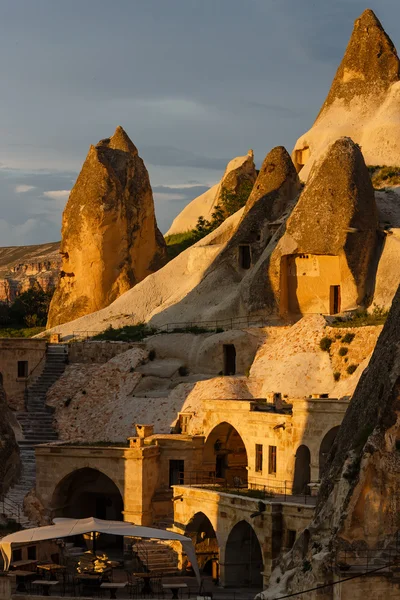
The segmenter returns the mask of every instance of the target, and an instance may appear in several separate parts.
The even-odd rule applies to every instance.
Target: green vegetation
[[[194,229],[183,233],[169,235],[165,237],[165,239],[167,246],[167,250],[168,256],[170,260],[174,258],[189,247],[191,246],[200,239],[197,235]]]
[[[332,344],[332,340],[330,337],[324,336],[320,341],[319,345],[321,350],[328,352],[329,352]]]
[[[169,330],[165,331],[161,331],[161,333],[190,333],[194,334],[213,333],[219,333],[223,332],[223,329],[218,327],[216,328],[208,328],[194,325],[180,328],[179,327]]]
[[[339,356],[345,356],[348,352],[348,348],[346,347],[341,347],[338,352]]]
[[[248,180],[243,180],[240,184],[236,192],[225,188],[221,189],[220,203],[216,205],[209,221],[202,216],[199,217],[195,228],[191,230],[178,234],[169,235],[165,237],[168,255],[170,259],[174,258],[183,251],[210,233],[218,227],[230,216],[236,212],[245,205],[254,185]]]
[[[374,188],[381,189],[385,186],[392,186],[400,184],[400,167],[394,166],[370,166],[368,168],[371,178],[372,183]]]
[[[365,310],[358,311],[348,318],[339,317],[332,322],[331,327],[350,328],[369,326],[377,326],[385,323],[388,315],[388,311],[381,307],[375,305],[373,309],[370,313]],[[344,342],[344,338],[341,340],[345,343],[351,343],[349,342]]]
[[[354,373],[358,366],[359,365],[352,364],[348,366],[347,369],[348,374],[350,374],[350,375]]]
[[[104,341],[113,341],[136,342],[141,341],[145,338],[158,332],[156,330],[143,323],[138,323],[140,324],[126,326],[119,328],[114,328],[110,325],[105,331],[92,337],[93,340]]]
[[[39,329],[38,333],[46,323],[50,302],[54,291],[45,292],[37,283],[36,285],[19,295],[11,305],[4,303],[0,303],[0,328],[11,331],[16,330]],[[14,337],[17,335],[20,337],[29,337],[31,336],[21,333],[9,337]]]
[[[350,344],[353,340],[355,336],[355,334],[349,332],[345,334],[342,339],[342,342],[346,344]]]
[[[28,338],[32,337],[40,333],[45,330],[45,327],[35,327],[31,328],[0,328],[0,338],[16,338],[14,337]]]

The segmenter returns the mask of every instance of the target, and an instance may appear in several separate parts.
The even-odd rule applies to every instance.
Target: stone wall
[[[106,363],[111,359],[135,346],[144,347],[140,344],[114,341],[78,341],[69,344],[68,349],[68,355],[69,363],[100,364]]]
[[[44,339],[4,338],[0,340],[0,373],[2,377],[4,389],[7,395],[8,405],[14,410],[24,410],[24,393],[27,382],[31,383],[35,379],[40,375],[45,365],[45,359],[47,343]],[[28,364],[27,369],[28,377],[18,377],[18,361],[27,361]]]

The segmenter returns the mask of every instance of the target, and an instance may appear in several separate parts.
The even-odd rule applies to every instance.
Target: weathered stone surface
[[[286,223],[285,230],[271,255],[268,269],[272,308],[278,309],[283,314],[290,311],[288,307],[288,291],[290,272],[289,257],[302,257],[310,260],[313,256],[320,262],[317,273],[313,274],[314,279],[326,269],[326,279],[321,284],[329,290],[329,270],[334,268],[338,271],[337,276],[341,291],[341,311],[369,303],[374,276],[374,253],[377,247],[377,210],[371,181],[360,150],[349,138],[341,138],[332,144],[314,167],[306,186]],[[337,265],[329,264],[332,257],[337,257]],[[297,280],[307,273],[298,272],[297,266]],[[311,310],[308,312],[330,312],[325,310]],[[326,266],[324,265],[322,257],[326,257]],[[299,298],[299,307],[303,300]],[[318,298],[317,289],[314,297]]]
[[[330,453],[321,486],[314,518],[307,532],[299,538],[291,552],[285,556],[271,578],[271,587],[262,595],[267,599],[313,587],[316,583],[321,584],[331,581],[332,575],[339,574],[337,563],[338,550],[345,549],[356,554],[358,550],[377,549],[390,544],[392,537],[399,530],[400,490],[400,455],[399,451],[400,431],[400,354],[399,350],[400,332],[400,288],[396,293],[388,319],[378,341],[371,359],[359,382]],[[375,552],[375,563],[380,565],[389,560],[388,554]],[[331,598],[329,587],[324,595],[321,591],[317,598]],[[304,569],[304,559],[309,562],[311,568]],[[334,574],[331,567],[336,564]]]
[[[174,220],[166,235],[170,235],[184,232],[195,228],[199,217],[201,216],[210,221],[214,208],[220,203],[222,190],[226,189],[233,192],[237,191],[244,182],[248,181],[253,185],[257,177],[254,159],[253,151],[250,149],[246,156],[236,157],[230,161],[220,182],[211,188],[188,204]]]
[[[15,437],[15,435],[10,423],[10,413],[7,405],[7,401],[3,386],[0,383],[0,411],[1,415],[0,424],[0,496],[6,493],[11,484],[15,481],[19,474],[20,468],[20,463],[18,446]]]
[[[299,169],[303,166],[301,177],[306,180],[313,162],[323,151],[325,147],[339,137],[347,135],[360,145],[367,164],[372,165],[396,165],[400,163],[400,147],[397,141],[400,133],[398,117],[400,109],[400,65],[396,50],[373,11],[367,9],[355,22],[354,29],[343,59],[338,69],[327,97],[312,128],[297,141],[293,155],[293,160]]]
[[[60,244],[57,242],[38,245],[14,247],[6,247],[0,248],[0,301],[5,302],[13,302],[19,294],[33,287],[37,284],[45,291],[54,289],[57,283],[61,262],[59,251]]]
[[[112,137],[101,141],[95,146],[91,147],[63,214],[61,253],[63,260],[60,278],[49,312],[48,326],[56,325],[103,308],[164,264],[166,260],[166,249],[163,237],[157,227],[152,194],[148,173],[136,148],[122,128],[118,127]]]

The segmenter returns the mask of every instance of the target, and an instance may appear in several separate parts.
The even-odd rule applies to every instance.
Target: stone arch
[[[247,484],[247,472],[248,460],[246,448],[243,439],[235,427],[229,423],[224,421],[215,426],[210,432],[205,442],[203,460],[203,464],[208,466],[208,471],[215,474],[216,478],[226,480],[229,485],[242,485]]]
[[[220,547],[217,534],[211,521],[204,512],[196,512],[187,523],[183,534],[191,538],[196,551],[197,561],[200,569],[203,570],[206,564],[213,560],[219,560],[219,549]]]
[[[228,537],[225,549],[224,558],[224,581],[226,586],[245,586],[261,588],[263,583],[263,559],[261,546],[257,536],[252,526],[246,520],[240,520],[232,529]]]
[[[123,520],[123,514],[124,506],[122,494],[116,484],[109,476],[98,469],[89,467],[84,467],[73,471],[62,478],[55,486],[51,502],[52,515],[56,517],[83,518],[92,516],[104,519],[115,520]]]
[[[324,470],[327,463],[327,459],[330,451],[332,447],[340,427],[340,424],[330,429],[325,435],[322,440],[319,451],[319,478],[321,479]]]
[[[308,446],[304,445],[300,445],[297,449],[295,457],[295,464],[293,484],[293,494],[303,494],[307,492],[307,488],[311,480],[311,455]]]

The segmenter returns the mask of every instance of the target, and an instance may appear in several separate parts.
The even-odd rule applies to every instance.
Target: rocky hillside
[[[174,220],[166,236],[182,233],[194,229],[200,216],[204,218],[209,221],[215,208],[221,201],[222,190],[225,189],[231,192],[236,192],[242,184],[246,181],[253,185],[257,176],[254,161],[253,152],[251,149],[246,156],[236,157],[229,162],[222,178],[220,182],[212,187],[203,194],[189,203]]]
[[[358,384],[329,456],[326,469],[322,481],[314,519],[306,531],[297,540],[292,550],[282,559],[271,577],[270,588],[261,595],[267,600],[313,588],[334,576],[340,577],[340,551],[346,550],[348,556],[355,560],[359,552],[365,557],[365,548],[374,549],[374,564],[384,565],[388,560],[388,554],[378,549],[389,545],[399,528],[400,468],[400,412],[399,397],[400,363],[399,345],[400,335],[400,287],[394,299],[389,316],[369,363]],[[306,597],[324,599],[332,598],[332,591],[329,587]]]
[[[44,291],[54,289],[57,283],[61,264],[61,257],[59,253],[60,242],[43,244],[39,245],[0,248],[0,301],[5,302],[13,302],[18,295],[31,287],[36,283],[40,285]]]
[[[134,145],[122,127],[117,127],[113,137],[102,140],[90,149],[77,180],[71,192],[63,214],[61,247],[62,265],[59,282],[50,307],[48,321],[49,327],[74,319],[107,306],[132,287],[165,264],[167,258],[165,241],[156,223],[152,190],[147,170]]]
[[[298,139],[293,152],[293,159],[297,167],[301,172],[301,179],[306,180],[313,163],[330,143],[342,136],[348,136],[360,145],[367,165],[400,165],[400,152],[398,142],[400,132],[398,115],[400,108],[399,94],[400,80],[400,63],[395,47],[372,10],[366,10],[355,22],[353,31],[344,56],[333,81],[328,95],[312,128]]]

